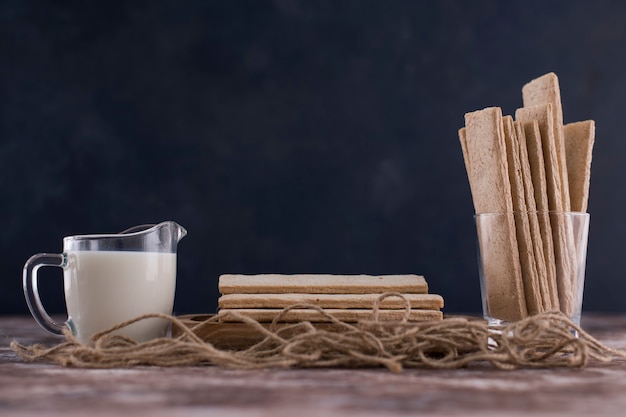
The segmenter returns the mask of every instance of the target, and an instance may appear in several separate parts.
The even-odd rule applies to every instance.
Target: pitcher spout
[[[170,223],[172,228],[173,234],[173,236],[176,240],[178,242],[184,237],[187,235],[187,230],[179,224],[173,221],[169,221],[168,223]]]
[[[117,235],[124,246],[132,250],[140,250],[154,252],[166,252],[175,253],[176,251],[178,242],[187,235],[187,230],[179,224],[173,221],[165,221],[157,224],[152,224],[135,226],[125,230]]]
[[[166,221],[158,224],[152,228],[155,232],[161,245],[166,249],[165,246],[169,246],[169,252],[176,252],[176,247],[179,241],[187,235],[187,230],[181,225],[174,221]]]

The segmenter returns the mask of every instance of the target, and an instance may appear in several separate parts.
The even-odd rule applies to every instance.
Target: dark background
[[[180,242],[176,313],[215,311],[218,276],[223,273],[353,273],[376,274],[416,273],[425,275],[432,292],[445,296],[447,312],[479,312],[480,304],[472,204],[457,133],[466,112],[497,104],[508,115],[521,105],[521,85],[552,70],[560,77],[565,122],[594,119],[597,125],[589,209],[591,216],[584,311],[626,311],[625,219],[626,145],[626,2],[616,1],[367,1],[363,0],[187,1],[12,1],[0,1],[0,262],[0,314],[26,313],[21,286],[21,269],[28,256],[38,252],[61,252],[64,235],[117,232],[141,223],[175,220],[188,229],[189,235]],[[61,271],[46,269],[42,277],[45,303],[52,312],[64,312]]]

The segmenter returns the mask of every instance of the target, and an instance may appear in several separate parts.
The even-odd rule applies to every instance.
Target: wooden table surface
[[[169,368],[143,368],[103,370],[70,369],[48,364],[22,362],[8,346],[14,339],[23,344],[42,343],[52,345],[62,340],[47,334],[29,317],[0,317],[0,416],[82,416],[93,417],[105,415],[126,416],[261,416],[405,416],[409,415],[518,416],[548,415],[553,416],[626,416],[626,362],[621,360],[605,365],[593,365],[583,369],[562,369],[505,371],[479,366],[450,371],[410,369],[396,375],[384,369],[308,369],[241,371],[209,367]],[[585,315],[583,319],[583,327],[607,345],[626,349],[626,316]]]

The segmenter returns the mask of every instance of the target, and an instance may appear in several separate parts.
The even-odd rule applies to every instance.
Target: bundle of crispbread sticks
[[[242,320],[232,313],[251,318],[261,323],[271,322],[278,316],[280,322],[298,322],[303,321],[323,323],[331,321],[327,315],[343,322],[355,322],[372,319],[374,306],[384,293],[400,293],[403,297],[386,297],[379,302],[377,319],[381,321],[405,320],[412,321],[441,320],[442,316],[443,298],[439,295],[428,293],[428,284],[422,275],[336,275],[314,274],[281,275],[277,274],[243,275],[226,274],[219,277],[218,319],[222,322],[236,322]],[[309,308],[304,305],[313,305],[323,309],[324,314],[313,308]],[[286,311],[282,310],[291,307]]]
[[[570,212],[586,213],[589,193],[590,170],[595,133],[595,125],[593,119],[564,125],[558,77],[553,73],[548,73],[524,85],[522,89],[523,107],[516,110],[515,117],[502,115],[501,107],[492,107],[465,114],[465,127],[458,130],[476,214],[505,213],[512,215],[502,216],[500,224],[491,226],[489,239],[481,239],[487,247],[482,247],[484,277],[491,314],[503,320],[512,321],[544,311],[560,310],[569,316],[576,307],[574,275],[576,248],[572,247],[572,226],[568,217],[558,214]]]

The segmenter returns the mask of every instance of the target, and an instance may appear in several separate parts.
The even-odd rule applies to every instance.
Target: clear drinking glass
[[[583,296],[589,224],[590,217],[588,213],[566,212],[513,212],[481,214],[475,215],[478,243],[478,262],[484,318],[493,326],[516,321],[527,316],[549,311],[561,311],[575,324],[580,325]]]

